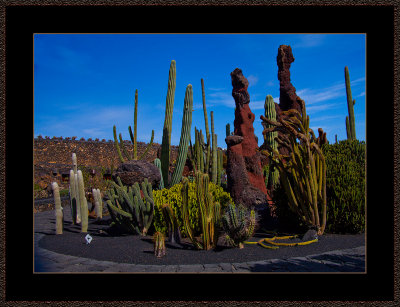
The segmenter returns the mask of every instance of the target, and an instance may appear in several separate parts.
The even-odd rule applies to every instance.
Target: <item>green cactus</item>
[[[206,106],[205,93],[204,84],[204,80],[202,79],[201,78],[202,96],[203,108],[205,123],[205,129],[207,141],[209,144],[210,134],[208,124],[208,120]]]
[[[77,198],[77,192],[75,179],[75,175],[73,170],[70,170],[70,184],[69,188],[70,194],[70,199],[71,213],[73,225],[76,225],[77,223],[77,203],[78,205]]]
[[[53,182],[52,185],[53,194],[55,203],[55,207],[56,225],[56,235],[64,233],[63,232],[63,215],[60,196],[59,189],[57,182]]]
[[[94,202],[95,209],[94,207],[95,213],[96,215],[98,220],[101,220],[102,218],[102,208],[103,210],[102,202],[101,193],[99,189],[95,189],[93,188],[92,190]]]
[[[133,146],[133,155],[131,156],[125,148],[121,133],[119,136],[120,145],[118,144],[116,128],[114,124],[113,130],[115,146],[116,146],[118,155],[121,162],[122,163],[126,162],[125,161],[122,156],[121,149],[127,159],[128,161],[133,160],[142,160],[150,149],[153,143],[154,137],[154,130],[152,130],[151,140],[150,141],[142,155],[138,159],[137,154],[137,123],[138,103],[138,91],[136,88],[135,95],[134,120],[134,133],[132,133],[132,129],[130,125],[128,128],[130,136]]]
[[[154,161],[155,167],[156,165],[160,172],[160,177],[161,177],[159,185],[159,189],[161,190],[164,189],[164,183],[162,174],[161,161],[160,159],[156,158]]]
[[[346,125],[347,139],[352,140],[356,140],[355,122],[355,118],[354,111],[355,100],[352,99],[352,96],[350,84],[350,80],[348,67],[346,65],[345,70],[345,81],[346,89],[347,103],[349,116],[346,116]]]
[[[167,203],[162,205],[162,211],[164,219],[166,222],[168,226],[168,230],[169,242],[172,243],[176,243],[180,244],[181,242],[181,236],[178,223],[177,218],[173,211],[171,206]]]
[[[160,232],[155,232],[153,236],[154,248],[154,253],[157,258],[160,258],[166,255],[165,238],[164,234]]]
[[[193,85],[189,84],[186,89],[182,122],[181,134],[180,141],[178,149],[178,155],[176,165],[172,177],[171,182],[171,186],[175,185],[181,181],[184,166],[186,162],[187,156],[190,137],[190,133],[192,120],[193,102],[193,97],[192,86]]]
[[[326,193],[326,165],[325,158],[318,144],[313,141],[317,140],[312,129],[309,128],[310,119],[307,115],[304,101],[300,100],[302,111],[300,114],[297,110],[290,110],[282,112],[278,122],[270,120],[263,116],[259,117],[265,122],[274,126],[271,128],[266,128],[263,132],[263,134],[273,131],[279,130],[284,133],[276,139],[280,145],[286,147],[289,152],[289,156],[284,156],[267,145],[268,152],[263,150],[263,153],[269,156],[273,162],[273,165],[279,169],[282,184],[288,197],[290,209],[298,215],[307,226],[317,228],[318,235],[322,235],[325,229],[326,223],[326,210],[327,206]]]
[[[168,87],[166,102],[165,118],[164,122],[162,142],[161,153],[161,159],[163,179],[166,186],[168,186],[169,182],[169,169],[171,146],[172,117],[173,113],[174,100],[176,84],[176,64],[175,60],[172,60],[170,66],[169,72]]]
[[[228,244],[234,247],[244,248],[244,241],[250,238],[254,234],[256,223],[256,215],[254,210],[248,211],[244,206],[240,205],[236,208],[234,204],[229,204],[229,205],[225,213],[222,217],[223,230],[225,234],[225,239]]]
[[[267,95],[265,101],[264,107],[265,113],[265,117],[272,121],[276,121],[276,113],[275,104],[271,95]],[[278,136],[278,131],[272,131],[264,134],[264,144],[265,144],[274,150],[278,150],[278,144],[276,140]],[[273,189],[279,182],[279,170],[273,167],[271,160],[269,163],[268,182]],[[264,129],[273,127],[272,125],[267,123],[263,123]]]
[[[84,184],[83,175],[81,170],[78,170],[77,177],[78,181],[78,185],[79,191],[78,189],[80,206],[81,220],[81,232],[85,234],[88,230],[88,209],[87,200],[85,196],[85,189]]]
[[[230,131],[230,124],[228,124],[230,123],[226,124],[226,137],[230,136],[231,132]]]
[[[209,176],[200,172],[196,172],[196,189],[197,199],[200,209],[200,214],[202,233],[202,243],[194,237],[190,224],[188,202],[188,179],[184,178],[182,182],[182,214],[185,232],[196,248],[207,250],[216,247],[219,233],[219,228],[221,216],[221,208],[219,202],[214,202],[212,194],[209,190]]]
[[[218,150],[218,155],[217,172],[217,184],[220,185],[221,185],[221,179],[223,167],[223,153],[221,149]]]
[[[141,189],[137,182],[133,185],[129,187],[123,185],[119,177],[117,179],[118,184],[114,182],[111,182],[111,187],[107,192],[108,199],[107,202],[108,210],[115,225],[125,232],[140,234],[144,236],[146,235],[152,223],[154,212],[154,205],[152,189],[151,185],[146,178],[141,185]],[[142,192],[143,194],[143,200],[142,197]]]
[[[214,119],[213,112],[212,110],[210,114],[211,116],[211,125],[212,145],[212,163],[211,167],[212,181],[215,185],[217,182],[217,165],[218,161],[217,150],[217,136],[214,132]]]

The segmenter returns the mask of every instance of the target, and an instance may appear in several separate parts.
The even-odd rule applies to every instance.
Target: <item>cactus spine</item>
[[[165,239],[164,235],[160,232],[156,232],[153,236],[154,248],[154,253],[157,258],[160,258],[166,255]]]
[[[81,220],[81,232],[86,233],[88,228],[88,208],[87,201],[85,196],[85,192],[84,183],[82,172],[81,170],[78,170],[77,179],[78,177],[78,185],[79,191],[78,189],[79,195],[80,206]]]
[[[265,111],[265,117],[272,121],[276,121],[276,113],[275,104],[271,95],[267,95],[265,101],[264,107]],[[267,180],[273,189],[279,182],[279,170],[273,167],[272,163],[270,161],[269,166],[268,178]],[[272,148],[274,151],[278,148],[276,139],[278,135],[278,131],[272,131],[264,134],[264,140],[265,144]],[[270,124],[264,122],[264,128],[269,128],[274,127]]]
[[[189,84],[186,89],[182,122],[181,135],[178,151],[178,155],[175,169],[172,176],[171,185],[172,186],[180,182],[181,181],[183,169],[186,162],[189,143],[191,126],[192,121],[193,101],[193,97],[192,86],[193,85]]]
[[[165,118],[164,122],[162,142],[161,155],[162,172],[164,184],[168,186],[169,182],[169,168],[170,158],[171,142],[172,120],[174,101],[175,92],[176,84],[176,64],[175,60],[172,60],[170,66],[169,72],[168,87],[166,102]]]
[[[345,70],[345,79],[346,89],[347,103],[349,116],[346,116],[346,125],[347,139],[355,140],[356,138],[355,123],[355,119],[354,110],[355,100],[352,99],[352,96],[350,84],[350,80],[348,67],[346,65]]]
[[[161,163],[160,159],[156,158],[154,161],[155,167],[156,165],[160,172],[160,177],[161,177],[159,185],[159,189],[161,190],[164,189],[164,183],[162,174]]]
[[[59,188],[58,184],[55,182],[52,183],[52,188],[54,197],[55,205],[56,227],[56,234],[62,234],[63,232],[63,213],[62,211],[63,209],[61,205],[61,201],[60,197]]]

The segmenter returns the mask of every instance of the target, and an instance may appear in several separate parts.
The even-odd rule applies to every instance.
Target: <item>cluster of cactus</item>
[[[172,120],[176,80],[176,63],[173,59],[170,66],[166,103],[166,107],[162,141],[161,150],[161,169],[163,184],[166,187],[173,186],[181,181],[184,167],[187,158],[190,139],[190,133],[192,120],[193,102],[193,95],[192,86],[190,83],[186,88],[181,131],[181,135],[178,150],[178,155],[174,171],[170,181],[169,178],[169,171],[171,148],[171,142]]]
[[[234,247],[244,248],[244,242],[253,235],[255,230],[256,224],[256,214],[254,210],[250,210],[250,213],[242,204],[237,207],[233,204],[229,204],[229,205],[225,213],[222,217],[222,227],[225,234],[225,239],[228,244]]]
[[[114,224],[122,230],[129,233],[140,234],[144,236],[146,235],[152,223],[154,212],[154,206],[152,186],[146,178],[141,184],[141,188],[137,182],[130,187],[123,184],[118,176],[117,179],[118,184],[111,181],[111,188],[106,192],[109,199],[106,202],[109,212]],[[143,194],[143,200],[142,197],[142,192]]]
[[[208,250],[215,247],[218,240],[221,215],[221,207],[219,202],[215,202],[209,188],[209,176],[200,172],[196,172],[196,189],[197,199],[200,209],[202,236],[201,234],[202,240],[198,240],[195,236],[193,230],[190,226],[189,215],[189,191],[188,180],[185,176],[182,181],[182,213],[183,221],[185,232],[196,248],[201,249]]]
[[[268,171],[265,175],[266,175],[266,184],[270,185],[272,189],[279,183],[279,170],[273,167],[273,164],[270,160],[269,164]],[[270,119],[268,120],[276,121],[276,113],[275,104],[271,95],[267,95],[265,101],[264,107],[265,113],[265,118]],[[276,140],[278,136],[278,131],[271,131],[264,134],[264,144],[269,147],[273,150],[278,150],[278,144]],[[263,122],[264,129],[267,129],[273,127],[271,124]]]
[[[282,131],[276,139],[279,145],[286,147],[289,151],[289,155],[282,155],[276,150],[267,145],[268,152],[262,151],[269,156],[274,166],[278,168],[280,174],[281,182],[288,196],[289,204],[290,209],[301,217],[301,218],[308,226],[317,228],[318,235],[322,235],[326,225],[326,210],[327,206],[326,195],[326,165],[325,158],[319,146],[314,140],[316,140],[313,130],[309,128],[310,117],[306,115],[305,101],[301,100],[301,114],[295,109],[282,112],[278,122],[268,119],[264,116],[259,117],[265,122],[272,125],[273,127],[264,129],[263,134],[273,131]]]
[[[127,160],[140,160],[144,158],[151,147],[153,143],[154,137],[154,131],[153,129],[150,142],[141,156],[138,159],[137,152],[137,118],[138,96],[138,89],[135,92],[135,97],[134,120],[134,131],[132,134],[132,129],[130,125],[128,128],[131,140],[133,144],[133,155],[130,155],[125,146],[121,132],[119,135],[119,143],[118,141],[116,127],[114,124],[113,128],[113,132],[115,145],[117,150],[118,156],[121,162],[124,163],[125,161],[122,154],[123,153]],[[122,148],[122,153],[121,151]]]
[[[346,65],[345,70],[345,83],[346,89],[347,103],[349,116],[346,116],[346,125],[347,139],[350,140],[356,140],[355,122],[355,118],[354,111],[355,100],[352,99],[352,96],[350,84],[350,80],[348,67]]]
[[[322,146],[322,150],[326,158],[327,164],[327,197],[329,201],[327,205],[327,227],[326,231],[332,233],[357,233],[365,231],[365,189],[366,185],[365,172],[365,142],[356,140],[344,140],[335,144]]]
[[[157,258],[160,258],[166,255],[165,238],[164,234],[160,232],[155,232],[153,236],[154,248],[154,253]]]
[[[167,204],[171,209],[175,218],[176,218],[178,227],[182,237],[188,237],[183,226],[182,207],[182,203],[181,190],[183,185],[182,182],[170,188],[165,188],[161,190],[153,190],[153,197],[155,204],[155,212],[153,222],[155,230],[162,232],[167,235],[168,233],[168,222],[163,211],[163,207]],[[197,200],[197,196],[195,179],[194,177],[192,182],[188,176],[189,184],[188,182],[189,196],[189,218],[190,228],[192,229],[195,236],[199,236],[202,232],[200,207]],[[209,182],[209,189],[213,196],[214,201],[220,203],[222,212],[224,211],[228,204],[233,202],[232,198],[229,193],[225,192],[222,187]]]
[[[159,186],[158,188],[161,190],[164,189],[164,182],[162,172],[161,164],[161,160],[157,158],[154,161],[155,166],[159,169],[160,173],[160,179],[161,177],[160,181]]]
[[[196,170],[208,174],[210,177],[212,182],[215,184],[221,185],[221,178],[223,167],[223,154],[221,149],[218,149],[217,134],[214,133],[214,115],[213,111],[210,112],[211,122],[211,135],[208,126],[208,119],[206,106],[204,85],[204,81],[205,80],[201,79],[202,92],[203,104],[203,109],[205,122],[205,126],[206,136],[207,142],[204,141],[204,136],[201,129],[199,131],[195,126],[195,142],[193,156],[194,163]],[[227,130],[229,129],[227,126]]]
[[[59,191],[59,187],[57,183],[58,182],[53,182],[52,185],[53,194],[55,203],[55,207],[56,225],[56,233],[57,235],[63,233],[63,209],[61,205],[61,200]]]
[[[77,160],[76,155],[74,152],[72,155],[73,169],[70,170],[70,186],[69,188],[70,194],[71,212],[73,224],[81,224],[81,232],[86,233],[88,228],[88,209],[87,200],[85,195],[85,191],[83,175],[81,170],[77,170]]]

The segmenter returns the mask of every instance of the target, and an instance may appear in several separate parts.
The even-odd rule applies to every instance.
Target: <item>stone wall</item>
[[[59,138],[39,137],[34,139],[34,183],[43,190],[47,189],[49,184],[53,181],[57,181],[64,188],[68,186],[68,182],[63,184],[62,179],[62,175],[68,173],[72,166],[72,153],[76,153],[78,166],[83,167],[89,171],[94,168],[99,176],[99,169],[116,169],[120,163],[114,141],[83,139],[78,140],[69,138]],[[154,143],[145,157],[145,161],[153,162],[161,148],[161,144]],[[138,158],[145,151],[147,144],[143,142],[138,142]],[[129,141],[125,141],[125,146],[128,152],[133,155],[133,144]],[[177,156],[177,146],[172,146],[172,162]],[[42,193],[44,197],[46,193]]]

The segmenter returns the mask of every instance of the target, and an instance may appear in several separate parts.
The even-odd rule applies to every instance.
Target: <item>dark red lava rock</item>
[[[291,64],[295,60],[293,56],[291,46],[287,45],[280,45],[278,49],[277,61],[278,69],[278,79],[280,82],[280,96],[279,111],[286,111],[290,109],[295,109],[301,112],[301,105],[299,101],[300,97],[297,96],[295,87],[291,84],[290,77],[290,68]]]
[[[249,105],[250,101],[250,97],[247,91],[248,81],[243,75],[240,69],[236,68],[231,74],[233,88],[232,95],[236,103],[234,126],[234,135],[226,137],[225,141],[227,145],[227,171],[228,189],[236,205],[240,203],[249,208],[253,207],[260,213],[265,214],[264,210],[269,208],[268,204],[270,199],[267,195],[267,191],[261,166],[261,157],[258,151],[258,146],[256,137],[254,133],[253,123],[255,119],[255,115],[251,111]]]
[[[161,177],[159,169],[152,163],[142,160],[132,160],[121,164],[119,166],[112,176],[114,181],[117,181],[117,177],[119,177],[124,185],[130,186],[137,182],[141,184],[146,177],[153,187],[153,189],[158,187]]]

